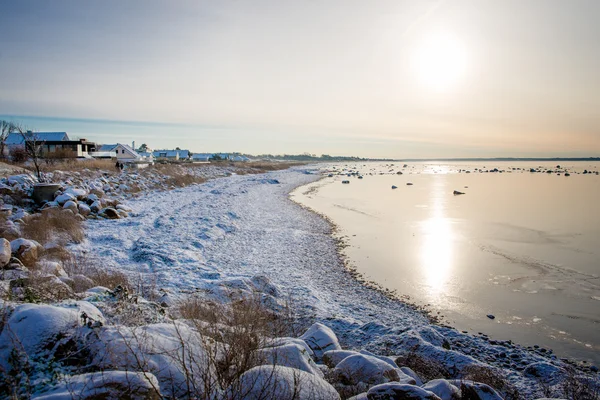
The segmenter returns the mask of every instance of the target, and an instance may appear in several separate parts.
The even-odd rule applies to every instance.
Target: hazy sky
[[[84,137],[99,142],[144,142],[153,148],[177,146],[195,151],[237,151],[253,153],[309,153],[403,158],[485,156],[600,156],[600,1],[533,0],[405,1],[400,0],[208,1],[54,1],[0,0],[0,119],[13,119],[35,130],[65,130],[73,137]]]

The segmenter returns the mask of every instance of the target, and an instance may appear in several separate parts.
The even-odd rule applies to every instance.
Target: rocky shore
[[[3,258],[0,333],[0,393],[4,396],[46,399],[79,398],[129,398],[299,399],[435,399],[598,398],[598,370],[561,360],[546,349],[527,349],[509,341],[493,341],[484,335],[470,336],[449,327],[434,325],[418,310],[358,282],[340,260],[329,222],[288,200],[290,190],[319,179],[318,168],[300,167],[256,175],[241,175],[229,167],[185,169],[180,175],[199,179],[178,187],[173,184],[173,176],[154,172],[135,174],[53,172],[48,179],[61,185],[54,198],[39,209],[30,201],[34,179],[22,174],[2,179],[3,211]],[[54,214],[82,222],[84,233],[42,243],[21,235],[43,214]]]

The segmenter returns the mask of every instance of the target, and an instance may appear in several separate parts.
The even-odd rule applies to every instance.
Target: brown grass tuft
[[[92,257],[86,254],[79,253],[77,254],[72,254],[69,259],[63,262],[63,267],[69,276],[82,275],[92,280],[96,286],[103,286],[111,290],[119,286],[129,289],[131,288],[131,284],[127,275],[120,271],[104,269],[98,266],[96,260]]]
[[[24,238],[31,239],[36,241],[43,245],[52,242],[63,246],[69,242],[80,243],[84,238],[84,230],[80,219],[76,215],[57,208],[55,209],[48,209],[39,214],[33,215],[22,228],[22,234]]]
[[[461,371],[461,379],[487,384],[489,386],[500,392],[504,395],[503,399],[510,400],[515,400],[522,399],[519,390],[506,379],[506,375],[500,370],[492,367],[474,366],[468,366]]]
[[[401,367],[408,367],[414,371],[424,382],[436,379],[447,379],[451,377],[450,372],[446,369],[442,363],[434,359],[426,358],[412,350],[396,358],[395,363]]]

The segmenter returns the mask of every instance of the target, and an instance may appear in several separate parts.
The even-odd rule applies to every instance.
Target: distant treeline
[[[352,156],[334,156],[323,154],[319,156],[315,154],[304,153],[296,155],[285,154],[281,155],[265,154],[254,156],[251,158],[267,159],[278,160],[293,161],[336,162],[342,162],[346,161],[350,162],[361,161],[373,161],[374,159],[363,158]],[[380,159],[376,161],[390,161]]]

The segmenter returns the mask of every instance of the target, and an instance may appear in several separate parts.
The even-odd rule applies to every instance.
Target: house
[[[119,162],[125,163],[148,164],[153,164],[153,158],[151,153],[139,153],[127,144],[118,143],[116,144],[106,144],[99,147],[97,152],[91,155],[98,158],[105,158],[109,157],[115,159]]]
[[[201,162],[208,162],[213,156],[213,154],[211,153],[196,153],[192,155],[192,161]]]
[[[230,158],[231,161],[240,162],[246,162],[251,160],[247,157],[241,155],[237,155]]]
[[[89,153],[96,151],[96,144],[85,139],[74,140],[70,140],[66,132],[36,132],[28,131],[23,134],[17,132],[13,132],[8,135],[5,141],[5,155],[8,155],[14,149],[24,147],[26,141],[40,146],[42,152],[45,157],[49,157],[54,156],[58,158],[89,158]]]
[[[156,150],[151,154],[158,160],[181,160],[181,161],[189,159],[190,155],[188,150]]]

